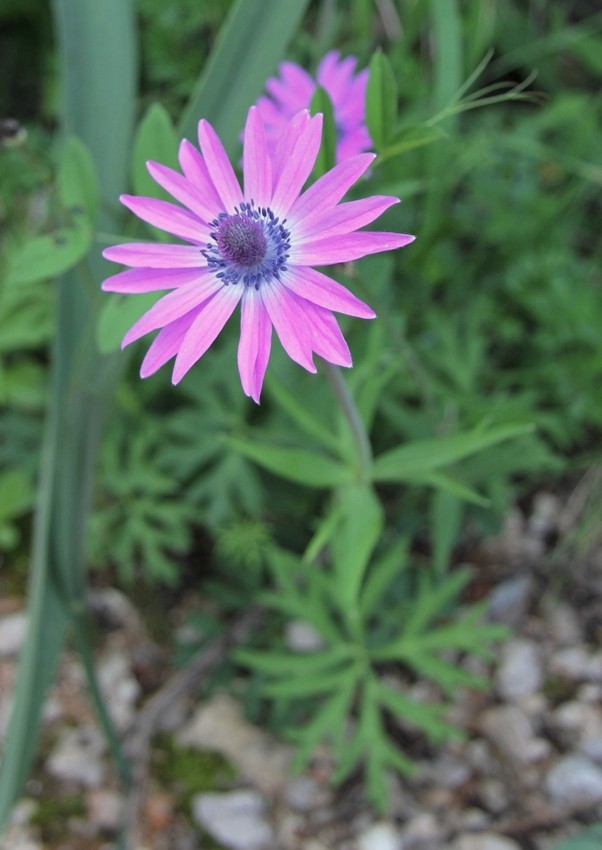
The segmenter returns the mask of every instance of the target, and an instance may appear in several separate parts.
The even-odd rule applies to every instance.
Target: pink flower
[[[127,243],[105,249],[106,259],[133,267],[105,280],[102,289],[125,294],[170,290],[132,326],[123,339],[122,347],[160,328],[143,361],[140,374],[146,378],[175,356],[172,381],[177,384],[213,343],[240,301],[242,321],[237,363],[244,392],[258,403],[270,352],[272,325],[289,357],[311,372],[316,372],[313,353],[340,366],[352,366],[350,351],[331,311],[368,319],[376,314],[348,290],[311,266],[347,262],[369,254],[405,246],[415,238],[406,234],[354,231],[372,221],[399,199],[383,195],[339,204],[344,194],[373,161],[373,154],[361,154],[342,162],[300,194],[313,166],[320,146],[322,116],[301,112],[289,123],[273,154],[269,154],[263,125],[257,108],[251,107],[246,123],[243,155],[244,193],[217,135],[208,122],[201,119],[198,130],[201,153],[186,139],[181,144],[178,157],[184,175],[158,163],[147,163],[152,178],[184,206],[144,197],[123,195],[120,200],[140,218],[190,244]]]
[[[338,162],[368,150],[373,146],[365,122],[365,99],[368,76],[367,68],[354,75],[357,59],[352,56],[341,59],[338,51],[331,51],[325,55],[318,66],[315,79],[299,65],[291,62],[283,62],[279,67],[279,77],[268,78],[266,85],[269,96],[261,95],[256,104],[263,118],[269,146],[274,145],[289,120],[301,109],[309,108],[317,84],[323,87],[331,98],[338,137],[336,154]]]

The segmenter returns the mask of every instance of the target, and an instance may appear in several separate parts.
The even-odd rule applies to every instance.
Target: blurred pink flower
[[[270,77],[265,86],[269,96],[261,95],[256,104],[263,118],[269,147],[274,145],[287,123],[299,110],[308,108],[317,85],[322,86],[330,96],[333,106],[337,135],[336,160],[340,162],[347,158],[369,150],[372,144],[365,122],[365,99],[368,74],[367,68],[354,74],[357,59],[352,56],[341,59],[338,51],[330,51],[322,59],[318,66],[315,79],[299,65],[291,62],[282,62],[279,67],[279,77]]]
[[[340,366],[352,366],[350,352],[332,311],[367,319],[375,316],[371,309],[340,284],[310,267],[349,261],[409,244],[414,237],[403,234],[355,230],[373,221],[399,199],[383,195],[344,203],[338,202],[373,161],[373,154],[359,154],[334,167],[301,194],[315,161],[321,141],[322,116],[300,112],[288,124],[273,153],[269,153],[259,109],[250,108],[244,134],[244,193],[212,125],[202,119],[197,127],[201,153],[186,139],[181,144],[178,157],[183,174],[155,162],[147,163],[151,176],[183,206],[151,198],[123,195],[120,200],[140,218],[190,244],[127,243],[105,249],[104,258],[133,267],[104,280],[103,290],[131,294],[171,289],[135,323],[123,338],[122,347],[153,331],[159,330],[143,361],[140,374],[146,378],[175,356],[172,381],[177,384],[213,343],[240,301],[241,305],[241,328],[237,362],[244,392],[258,403],[270,352],[272,325],[289,357],[311,372],[315,372],[313,353]]]

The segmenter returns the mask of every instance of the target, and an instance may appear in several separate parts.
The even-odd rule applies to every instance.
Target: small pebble
[[[543,681],[543,670],[539,648],[533,641],[519,639],[508,642],[501,650],[501,659],[496,676],[496,687],[499,694],[505,701],[512,702],[535,693],[540,689]]]
[[[215,839],[230,850],[271,850],[275,844],[274,834],[270,825],[265,818],[265,806],[263,798],[256,792],[251,790],[241,790],[225,793],[207,793],[196,795],[192,802],[194,820]]]
[[[390,822],[380,822],[372,825],[364,832],[360,836],[357,843],[359,850],[401,850],[402,847],[400,834]]]
[[[0,658],[18,655],[25,640],[28,626],[28,617],[26,613],[22,612],[17,612],[6,616],[0,619]]]
[[[479,834],[467,834],[458,836],[450,846],[450,850],[520,850],[519,845],[511,839],[504,836],[500,836],[489,832],[483,832]]]
[[[602,769],[583,755],[570,755],[558,761],[548,773],[545,780],[545,787],[552,801],[558,803],[579,803],[585,799],[602,800]]]

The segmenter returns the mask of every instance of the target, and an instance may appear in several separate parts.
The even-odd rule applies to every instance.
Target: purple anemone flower
[[[263,118],[269,145],[274,145],[287,123],[299,110],[308,108],[317,85],[322,86],[331,98],[337,132],[337,143],[336,156],[337,162],[371,149],[372,143],[365,122],[365,100],[368,75],[367,68],[355,74],[357,59],[352,56],[341,59],[338,51],[330,51],[322,59],[318,66],[315,79],[299,65],[291,62],[282,62],[279,67],[279,77],[270,77],[265,85],[269,96],[261,95],[256,104]]]
[[[288,355],[308,371],[316,372],[313,353],[336,365],[352,366],[351,354],[332,311],[367,319],[376,314],[338,282],[311,267],[348,261],[408,244],[415,237],[396,233],[354,231],[374,220],[399,199],[383,195],[339,204],[344,194],[373,161],[373,154],[359,154],[334,167],[300,195],[320,148],[322,116],[302,111],[289,123],[273,154],[269,153],[260,112],[252,106],[245,125],[243,158],[244,192],[217,135],[209,123],[201,119],[198,132],[201,153],[186,139],[180,144],[179,159],[183,174],[155,162],[146,163],[152,178],[184,206],[145,197],[123,195],[120,200],[141,219],[184,240],[189,244],[127,243],[105,249],[106,259],[133,267],[104,280],[103,290],[129,294],[168,290],[125,334],[122,347],[153,331],[159,330],[143,361],[139,374],[146,378],[175,356],[172,381],[177,384],[213,343],[240,301],[242,320],[237,363],[244,392],[258,403],[270,352],[272,325]]]

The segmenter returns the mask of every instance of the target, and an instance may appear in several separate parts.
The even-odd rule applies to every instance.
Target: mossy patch
[[[38,827],[43,841],[45,845],[65,838],[66,822],[71,818],[82,818],[86,816],[85,796],[81,793],[57,794],[53,796],[47,795],[37,799],[37,808],[31,819],[32,826]]]
[[[179,746],[169,737],[162,737],[158,742],[153,754],[153,767],[156,778],[163,787],[176,794],[178,799],[178,809],[189,817],[192,798],[199,793],[224,790],[230,788],[237,773],[231,763],[218,753]]]

